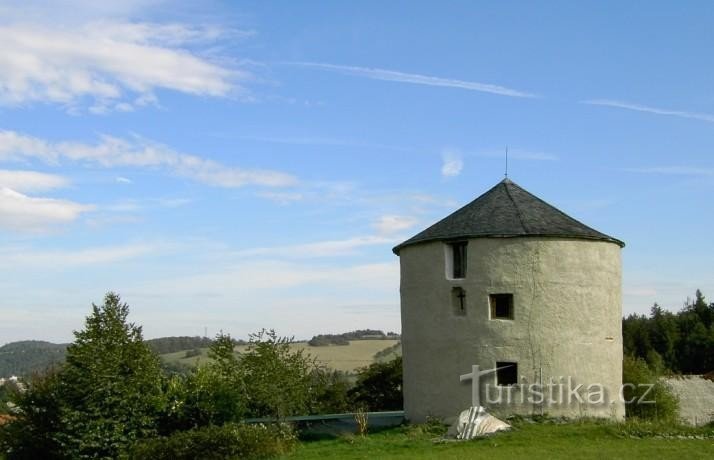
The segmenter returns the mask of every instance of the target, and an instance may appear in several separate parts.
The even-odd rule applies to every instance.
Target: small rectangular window
[[[491,294],[490,296],[491,319],[514,319],[513,294]]]
[[[505,386],[510,385],[514,385],[518,383],[518,372],[517,363],[513,362],[496,362],[496,381],[497,385]]]
[[[450,243],[452,264],[452,278],[457,279],[465,278],[467,265],[467,242]]]
[[[464,289],[460,287],[453,287],[451,293],[451,301],[454,314],[458,316],[466,316],[466,293]]]

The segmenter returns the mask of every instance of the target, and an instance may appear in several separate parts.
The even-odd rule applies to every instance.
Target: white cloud
[[[606,99],[596,99],[592,100],[580,101],[585,104],[603,106],[623,109],[668,116],[672,116],[690,119],[694,119],[707,122],[714,123],[714,115],[712,114],[665,109],[648,106],[622,101]]]
[[[447,150],[442,153],[442,165],[441,172],[442,176],[447,177],[454,177],[459,175],[462,171],[464,165],[460,153],[456,151],[451,150]]]
[[[94,206],[64,200],[45,198],[36,198],[30,197],[6,187],[1,187],[0,192],[0,227],[13,230],[41,231],[53,225],[68,223],[78,218],[82,213],[93,210]]]
[[[221,36],[221,31],[215,28],[193,27],[177,24],[160,24],[102,21],[67,27],[54,26],[26,22],[0,25],[0,45],[4,51],[0,55],[0,102],[10,106],[35,102],[59,103],[73,110],[89,102],[91,112],[102,113],[111,110],[127,111],[155,100],[154,92],[162,88],[194,95],[222,97],[238,93],[244,89],[238,84],[251,78],[249,72],[229,69],[208,60],[182,45],[201,44],[215,40]]]
[[[189,198],[160,198],[155,201],[161,206],[168,208],[177,208],[185,206],[194,202],[194,200]]]
[[[362,237],[356,237],[344,240],[334,240],[287,246],[268,247],[247,249],[236,252],[235,255],[239,257],[274,256],[282,258],[313,258],[341,256],[354,254],[356,249],[368,246],[394,244],[396,240],[393,238],[389,238],[381,236],[366,236]]]
[[[379,80],[399,82],[431,86],[448,87],[495,94],[504,96],[530,98],[537,97],[533,94],[501,86],[491,84],[415,74],[404,73],[397,71],[374,68],[370,68],[309,62],[297,62],[291,64],[337,72],[345,74]]]
[[[4,187],[19,192],[33,192],[42,191],[65,187],[69,184],[69,180],[61,176],[32,171],[14,170],[0,170],[0,187]]]
[[[258,192],[257,196],[267,199],[281,205],[285,205],[304,200],[304,194],[299,192],[280,192],[264,191],[262,192]]]
[[[123,184],[131,184],[134,182],[130,179],[125,177],[123,177],[119,176],[121,177],[116,177],[115,181],[118,183]]]
[[[239,187],[247,185],[255,185],[271,187],[293,186],[298,180],[289,174],[271,170],[247,170],[226,166],[211,160],[177,152],[166,146],[137,137],[125,139],[109,136],[102,136],[100,142],[93,144],[77,142],[62,142],[52,143],[44,140],[10,131],[0,131],[0,160],[17,160],[25,158],[34,158],[50,163],[57,163],[61,160],[67,160],[92,163],[107,167],[131,166],[135,167],[164,168],[177,175],[184,176],[203,183],[221,187]]]
[[[165,327],[161,321],[167,314],[187,316],[186,327],[200,328],[202,333],[204,325],[214,332],[220,329],[229,331],[235,336],[242,337],[263,327],[275,328],[282,334],[296,335],[301,338],[327,331],[337,332],[359,328],[383,328],[399,331],[399,261],[339,266],[309,261],[280,261],[246,260],[235,265],[200,271],[193,275],[146,281],[139,286],[121,291],[132,305],[143,305],[155,316],[142,322],[147,330]],[[197,302],[204,306],[201,313],[192,313]],[[180,327],[180,320],[170,322],[172,328]]]
[[[386,215],[380,217],[373,225],[376,230],[381,234],[392,234],[406,230],[414,226],[418,221],[414,218],[409,216],[391,215]]]
[[[14,267],[37,268],[45,269],[55,267],[62,269],[69,267],[76,267],[107,264],[136,258],[153,253],[157,250],[157,246],[146,244],[129,244],[125,245],[89,248],[76,250],[57,250],[43,251],[12,248],[0,248],[0,268],[10,269]]]

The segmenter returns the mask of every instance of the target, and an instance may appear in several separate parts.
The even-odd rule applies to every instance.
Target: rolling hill
[[[401,347],[397,335],[384,336],[380,338],[359,338],[355,340],[344,340],[341,345],[323,345],[313,346],[307,341],[294,342],[290,345],[292,349],[302,349],[308,354],[316,358],[319,363],[327,367],[348,373],[352,373],[357,369],[375,362],[387,361],[401,354]],[[64,361],[68,344],[57,344],[41,341],[19,341],[0,346],[0,378],[15,375],[26,378],[34,373],[41,372]],[[213,340],[200,337],[166,337],[145,341],[159,355],[165,368],[171,372],[185,372],[193,367],[199,362],[208,360],[208,348]],[[241,353],[247,346],[246,342],[237,341],[236,352]]]

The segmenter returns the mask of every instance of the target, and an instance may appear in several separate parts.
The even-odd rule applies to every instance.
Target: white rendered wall
[[[481,369],[492,369],[497,361],[517,362],[521,384],[558,382],[570,377],[573,384],[601,384],[605,391],[605,404],[581,403],[573,396],[567,404],[531,403],[514,387],[510,404],[487,404],[482,392],[481,403],[496,414],[504,415],[509,413],[607,417],[618,419],[624,417],[624,406],[619,400],[622,368],[621,299],[621,248],[612,242],[533,237],[469,239],[466,279],[450,280],[446,275],[444,242],[428,242],[405,247],[400,250],[401,276],[401,303],[405,409],[408,420],[420,422],[431,416],[448,419],[471,405],[471,385],[459,382],[459,375],[469,373],[472,365],[479,365]],[[512,293],[514,297],[514,320],[490,320],[489,294]],[[459,286],[466,290],[466,316],[455,316],[451,301],[451,288]],[[482,376],[482,384],[495,385],[495,375]],[[568,401],[554,394],[550,399]],[[590,394],[591,401],[597,401],[597,394]],[[585,387],[578,394],[588,394]]]

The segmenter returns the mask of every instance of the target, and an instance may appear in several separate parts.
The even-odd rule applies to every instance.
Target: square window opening
[[[518,368],[517,363],[513,362],[496,362],[496,381],[497,385],[501,386],[516,385],[518,382]]]
[[[491,313],[491,319],[507,319],[514,320],[513,294],[492,294],[489,296]]]

